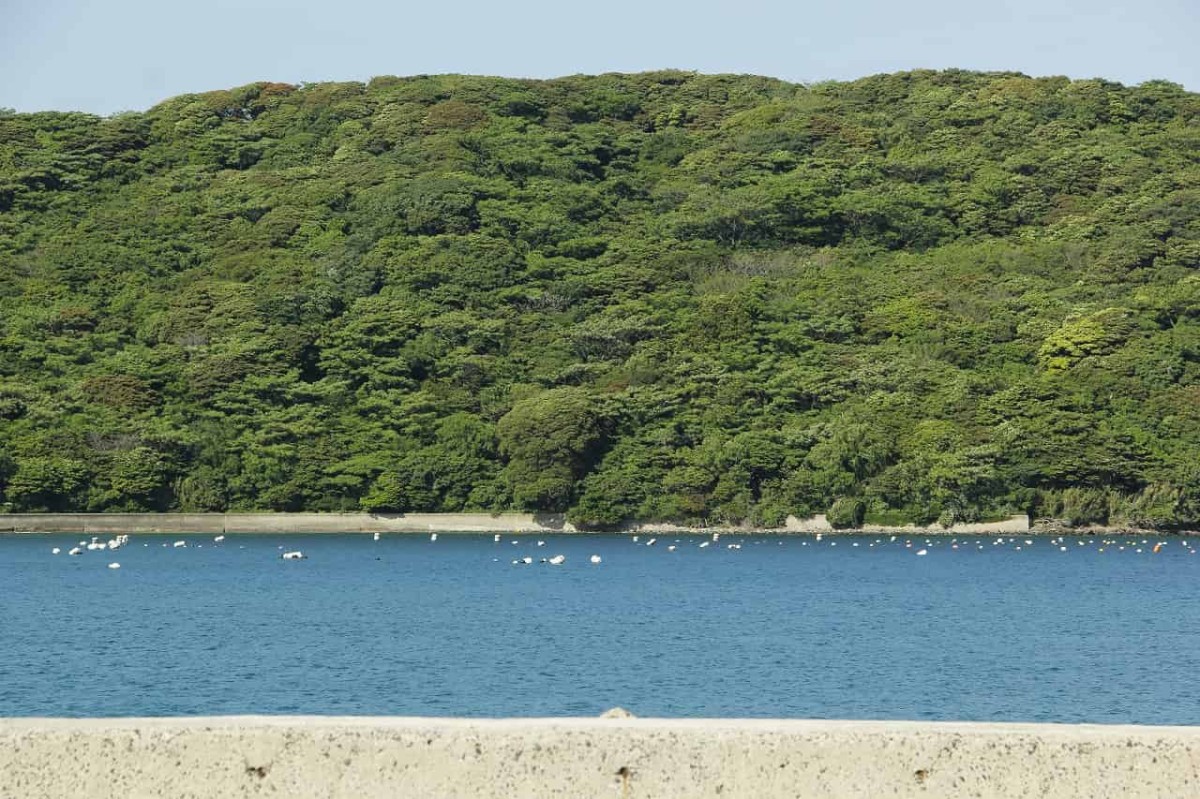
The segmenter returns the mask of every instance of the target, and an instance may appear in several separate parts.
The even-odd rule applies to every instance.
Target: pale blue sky
[[[0,0],[0,105],[20,110],[75,109],[103,113],[146,108],[172,95],[236,86],[259,80],[283,81],[366,80],[373,76],[450,72],[528,77],[670,68],[715,72],[755,73],[801,82],[850,78],[905,69],[955,67],[1077,77],[1103,77],[1131,84],[1160,77],[1200,91],[1200,0],[825,0],[739,0],[735,2],[619,0],[583,4],[562,0],[468,0],[412,3],[359,0]]]

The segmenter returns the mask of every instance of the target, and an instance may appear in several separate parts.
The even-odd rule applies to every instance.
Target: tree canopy
[[[789,514],[828,513],[836,523],[976,520],[1018,511],[1068,520],[1176,527],[1200,524],[1200,97],[1164,80],[1135,85],[998,73],[920,71],[804,86],[766,78],[669,71],[536,81],[445,75],[295,86],[270,82],[171,99],[147,111],[102,118],[80,113],[0,114],[0,506],[12,510],[563,510],[578,524],[605,527],[633,518],[778,524]]]

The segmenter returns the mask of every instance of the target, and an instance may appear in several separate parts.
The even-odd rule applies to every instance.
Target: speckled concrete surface
[[[486,720],[401,718],[226,717],[222,718],[88,720],[0,719],[0,797],[201,797],[234,796],[411,797],[723,797],[1092,797],[1200,797],[1200,728],[764,720],[539,719]]]

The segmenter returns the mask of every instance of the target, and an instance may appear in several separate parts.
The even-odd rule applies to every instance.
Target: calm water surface
[[[208,537],[190,537],[187,549],[161,546],[174,538],[135,535],[122,550],[66,556],[78,535],[0,536],[0,716],[98,716],[265,713],[508,716],[592,715],[618,704],[646,716],[738,716],[1200,724],[1200,557],[1173,538],[1158,555],[1140,543],[1125,550],[1065,539],[1066,553],[1044,538],[983,547],[938,541],[920,558],[900,540],[840,539],[730,537],[701,550],[702,537],[661,538],[653,548],[616,536],[542,536],[546,547],[535,547],[536,538],[444,535],[436,543],[423,536],[232,536],[219,546]],[[307,561],[280,561],[280,546],[304,549]],[[555,553],[568,557],[560,568],[536,562]],[[533,566],[513,566],[512,559],[529,555]]]

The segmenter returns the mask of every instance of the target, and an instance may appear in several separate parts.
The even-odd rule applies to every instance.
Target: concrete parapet
[[[234,717],[226,718],[88,720],[0,719],[0,797],[209,797],[263,795],[347,797],[689,797],[959,797],[1200,797],[1200,728],[898,722],[764,720],[534,719],[491,720],[412,718]]]

